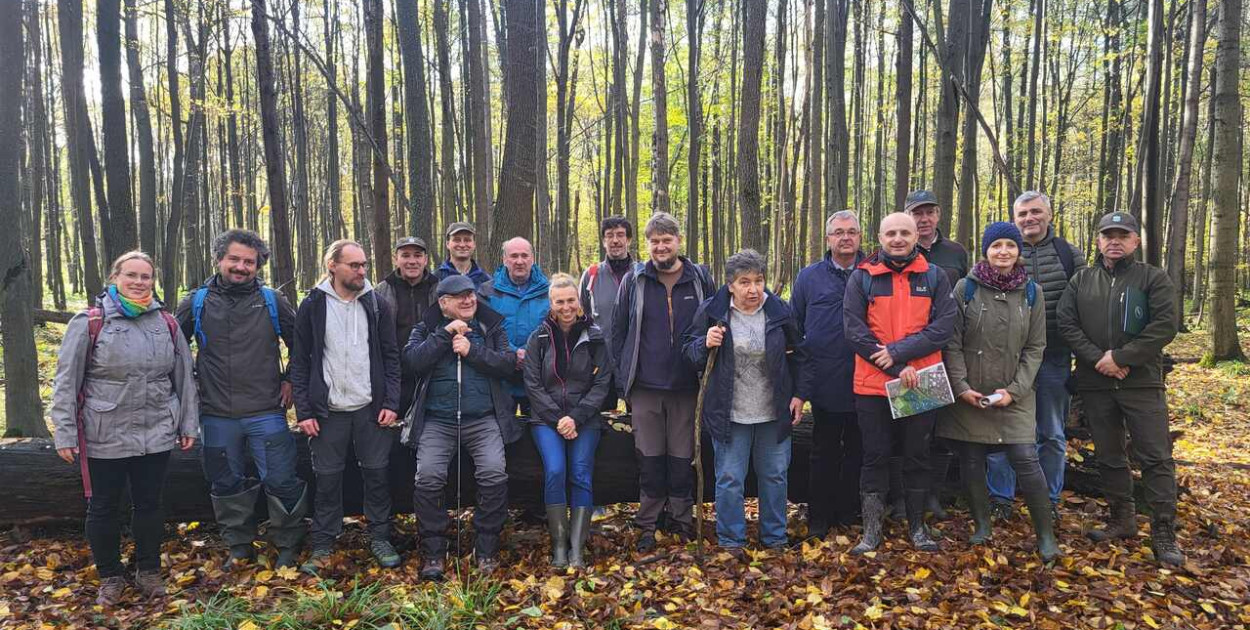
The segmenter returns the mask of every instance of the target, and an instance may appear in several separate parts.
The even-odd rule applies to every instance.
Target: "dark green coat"
[[[1039,287],[1032,307],[1028,304],[1026,284],[1008,293],[979,284],[970,302],[964,303],[965,287],[969,278],[957,281],[953,292],[958,311],[954,334],[942,354],[956,402],[940,412],[936,432],[939,437],[983,444],[1030,444],[1036,442],[1036,430],[1034,382],[1046,348],[1046,324],[1044,296]],[[957,398],[970,389],[988,395],[1001,388],[1008,391],[1014,401],[1008,406],[981,409]]]
[[[1124,259],[1108,270],[1100,254],[1093,265],[1075,274],[1061,298],[1057,313],[1059,329],[1076,356],[1076,385],[1078,390],[1101,390],[1163,387],[1162,352],[1177,334],[1175,290],[1164,270],[1139,261]],[[1146,324],[1137,335],[1128,335],[1124,329],[1126,292],[1130,287],[1145,293],[1148,314]],[[1128,377],[1120,380],[1100,374],[1094,367],[1106,350],[1112,350],[1115,363],[1131,368]]]

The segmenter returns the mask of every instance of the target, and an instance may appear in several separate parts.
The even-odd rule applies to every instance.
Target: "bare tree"
[[[1216,360],[1244,360],[1245,356],[1239,344],[1236,316],[1236,300],[1237,296],[1236,265],[1239,258],[1238,239],[1240,232],[1240,208],[1238,182],[1242,156],[1241,136],[1242,114],[1238,94],[1242,0],[1221,0],[1217,34],[1215,100],[1214,110],[1215,126],[1213,154],[1213,211],[1211,231],[1213,236],[1210,255],[1211,334],[1212,346],[1210,356]]]
[[[138,241],[131,192],[130,165],[128,149],[125,101],[121,89],[120,63],[121,31],[120,0],[99,0],[97,7],[97,35],[101,89],[102,126],[105,154],[105,166],[110,215],[104,226],[106,247],[109,259],[138,246]]]
[[[125,24],[126,50],[131,107],[135,123],[135,133],[139,158],[139,190],[140,194],[139,211],[139,244],[144,251],[154,253],[158,250],[157,233],[157,200],[156,169],[150,117],[143,77],[143,69],[139,54],[140,48],[136,2],[132,0],[125,0]]]
[[[651,0],[650,38],[651,56],[652,94],[654,109],[655,126],[652,138],[652,211],[670,212],[668,166],[667,90],[665,76],[665,45],[664,32],[667,25],[666,21],[667,5],[666,0]]]
[[[82,258],[84,288],[91,298],[102,290],[101,266],[98,259],[96,237],[91,208],[91,190],[89,164],[89,150],[93,153],[90,125],[86,112],[85,96],[83,90],[83,17],[81,0],[58,0],[58,14],[62,68],[62,86],[65,121],[67,154],[70,165],[71,197],[74,205]]]
[[[1203,51],[1206,39],[1206,0],[1192,0],[1190,7],[1189,55],[1187,73],[1188,88],[1185,98],[1182,117],[1176,175],[1170,198],[1172,237],[1168,243],[1167,270],[1178,293],[1178,301],[1183,302],[1187,277],[1185,273],[1185,258],[1187,246],[1186,232],[1189,225],[1189,208],[1193,150],[1197,133],[1200,86],[1203,64]],[[1178,309],[1178,313],[1183,313],[1183,309]]]
[[[255,45],[257,80],[260,96],[261,119],[273,241],[274,281],[291,303],[297,303],[297,292],[294,283],[294,262],[292,258],[290,245],[291,241],[286,192],[286,174],[277,113],[277,95],[268,25],[267,0],[250,0],[252,8],[251,27]]]
[[[738,145],[739,161],[737,171],[742,220],[742,248],[750,248],[766,254],[768,242],[762,225],[761,198],[759,171],[759,131],[762,98],[761,91],[767,11],[767,2],[746,2],[743,30],[743,81],[741,91],[741,111],[738,129]]]
[[[895,182],[892,208],[902,208],[909,189],[910,161],[912,78],[913,32],[913,22],[909,9],[899,2],[899,28],[897,33],[898,47],[896,65],[896,109],[897,115],[895,165]]]
[[[409,194],[409,229],[416,235],[428,240],[432,235],[432,222],[434,210],[433,161],[430,157],[431,135],[430,113],[427,104],[425,62],[417,16],[418,7],[415,2],[401,0],[396,3],[396,16],[399,34],[399,42],[403,63],[404,89],[404,114],[407,121],[407,155]]]
[[[943,212],[940,226],[942,231],[949,234],[954,198],[957,135],[959,127],[959,102],[958,85],[964,81],[964,63],[968,37],[969,0],[950,0],[945,35],[939,43],[940,50],[939,65],[941,72],[939,104],[935,123],[933,191]],[[938,18],[936,28],[938,34],[943,31],[940,7],[935,2],[934,13]]]
[[[534,196],[536,165],[536,145],[537,85],[536,58],[532,53],[537,33],[537,11],[532,0],[507,0],[505,5],[507,16],[507,46],[504,62],[507,69],[507,124],[502,164],[499,176],[499,188],[489,250],[498,252],[507,238],[518,236],[533,239]]]
[[[389,212],[389,185],[385,158],[387,151],[387,135],[385,109],[385,96],[383,46],[384,17],[382,0],[364,0],[365,31],[367,44],[366,97],[370,132],[376,145],[373,152],[373,209],[374,217],[372,226],[373,262],[374,269],[385,269],[389,264],[389,244],[391,240]]]

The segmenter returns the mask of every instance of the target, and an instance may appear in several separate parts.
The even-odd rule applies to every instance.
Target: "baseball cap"
[[[445,237],[449,238],[453,235],[459,232],[466,231],[472,234],[476,235],[476,228],[470,223],[461,221],[450,223],[445,232]]]
[[[909,213],[916,208],[927,205],[939,205],[936,197],[934,193],[928,190],[917,190],[909,193],[905,199],[904,212]]]
[[[440,281],[437,288],[437,293],[438,297],[453,295],[459,295],[466,292],[474,291],[476,287],[475,283],[468,277],[460,274],[448,276],[448,277]]]
[[[394,246],[393,251],[397,251],[404,247],[413,246],[420,248],[424,251],[428,251],[428,247],[425,241],[419,237],[413,236],[407,236],[399,239]]]
[[[1100,220],[1098,224],[1098,232],[1102,233],[1110,229],[1122,229],[1137,234],[1139,233],[1139,225],[1137,219],[1131,214],[1117,211],[1104,215]]]

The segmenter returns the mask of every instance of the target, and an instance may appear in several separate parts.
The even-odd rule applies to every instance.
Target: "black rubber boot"
[[[551,566],[558,568],[563,568],[569,565],[568,555],[569,537],[569,517],[566,504],[546,505],[546,518],[551,544]]]
[[[1038,553],[1047,564],[1051,562],[1063,554],[1058,546],[1055,530],[1055,522],[1053,517],[1052,506],[1047,492],[1043,491],[1035,494],[1026,493],[1024,497],[1037,538]]]
[[[214,511],[224,542],[231,548],[227,567],[233,567],[254,557],[253,543],[257,535],[257,525],[255,515],[255,506],[262,488],[258,483],[236,494],[223,496],[210,495]]]
[[[906,506],[909,534],[913,548],[918,551],[933,552],[941,551],[939,544],[931,538],[924,520],[924,508],[928,492],[924,490],[907,490],[906,495]]]
[[[308,506],[307,486],[301,488],[299,499],[289,511],[282,500],[272,495],[267,496],[269,516],[268,534],[271,542],[279,551],[276,563],[277,568],[296,566],[303,542],[307,532],[307,525],[304,519]]]
[[[1179,567],[1185,565],[1185,558],[1176,541],[1174,522],[1173,518],[1157,518],[1152,521],[1151,529],[1152,547],[1157,562],[1163,565],[1169,565]]]
[[[885,502],[885,496],[881,493],[862,493],[862,510],[863,532],[861,541],[850,552],[855,555],[861,555],[878,548],[883,540],[883,533],[882,528],[886,509]]]
[[[968,540],[971,545],[982,545],[987,543],[991,535],[992,522],[988,487],[983,476],[978,479],[966,478],[964,481],[969,503],[969,510],[975,526],[975,530]]]
[[[903,485],[902,457],[889,457],[889,491],[888,495],[889,505],[887,517],[894,520],[903,520],[906,514],[905,493]]]
[[[585,554],[585,545],[589,535],[594,507],[574,507],[570,520],[570,541],[569,566],[575,568],[582,568],[586,567]]]
[[[943,521],[950,517],[942,504],[941,489],[948,476],[949,467],[954,455],[946,451],[935,451],[930,454],[930,462],[933,479],[933,486],[929,492],[927,499],[926,510],[936,520]]]
[[[1098,530],[1092,530],[1087,533],[1088,538],[1096,542],[1105,542],[1115,539],[1131,539],[1136,537],[1138,532],[1137,528],[1135,504],[1131,500],[1126,502],[1111,503],[1110,508],[1110,514],[1105,528]]]

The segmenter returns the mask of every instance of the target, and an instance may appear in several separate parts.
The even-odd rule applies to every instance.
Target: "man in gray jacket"
[[[582,274],[579,283],[579,297],[583,310],[602,331],[605,339],[611,339],[611,330],[619,286],[626,273],[632,270],[638,274],[641,270],[641,264],[633,260],[630,251],[633,235],[633,227],[625,217],[613,216],[602,221],[600,228],[601,241],[606,255],[604,260],[587,268]],[[613,389],[605,400],[604,409],[615,409],[617,400]],[[611,364],[610,345],[608,342],[609,354],[609,364]]]
[[[1086,267],[1084,254],[1075,246],[1055,234],[1052,224],[1053,214],[1049,198],[1045,194],[1035,191],[1026,191],[1018,197],[1013,206],[1013,218],[1024,239],[1020,259],[1032,280],[1042,287],[1045,306],[1047,344],[1042,363],[1035,381],[1036,395],[1036,423],[1038,456],[1047,483],[1054,521],[1058,521],[1058,504],[1063,486],[1066,457],[1065,423],[1069,412],[1070,399],[1067,384],[1071,371],[1072,350],[1058,330],[1057,307],[1070,278],[1078,271]],[[1003,451],[989,454],[987,461],[987,474],[991,500],[991,514],[997,518],[1008,518],[1012,513],[1016,487],[1016,476]]]
[[[270,252],[265,242],[254,232],[234,228],[218,235],[212,245],[218,272],[180,302],[175,315],[184,336],[197,344],[196,371],[200,396],[200,419],[204,440],[203,455],[215,516],[230,551],[229,565],[253,558],[257,526],[255,509],[262,487],[268,499],[269,536],[279,551],[277,566],[294,565],[307,529],[303,519],[307,508],[305,485],[296,475],[296,445],[284,413],[292,404],[291,387],[281,363],[279,340],[291,351],[293,347],[295,311],[282,295],[257,278],[258,269],[267,262]],[[247,477],[247,463],[249,455],[261,480]]]

